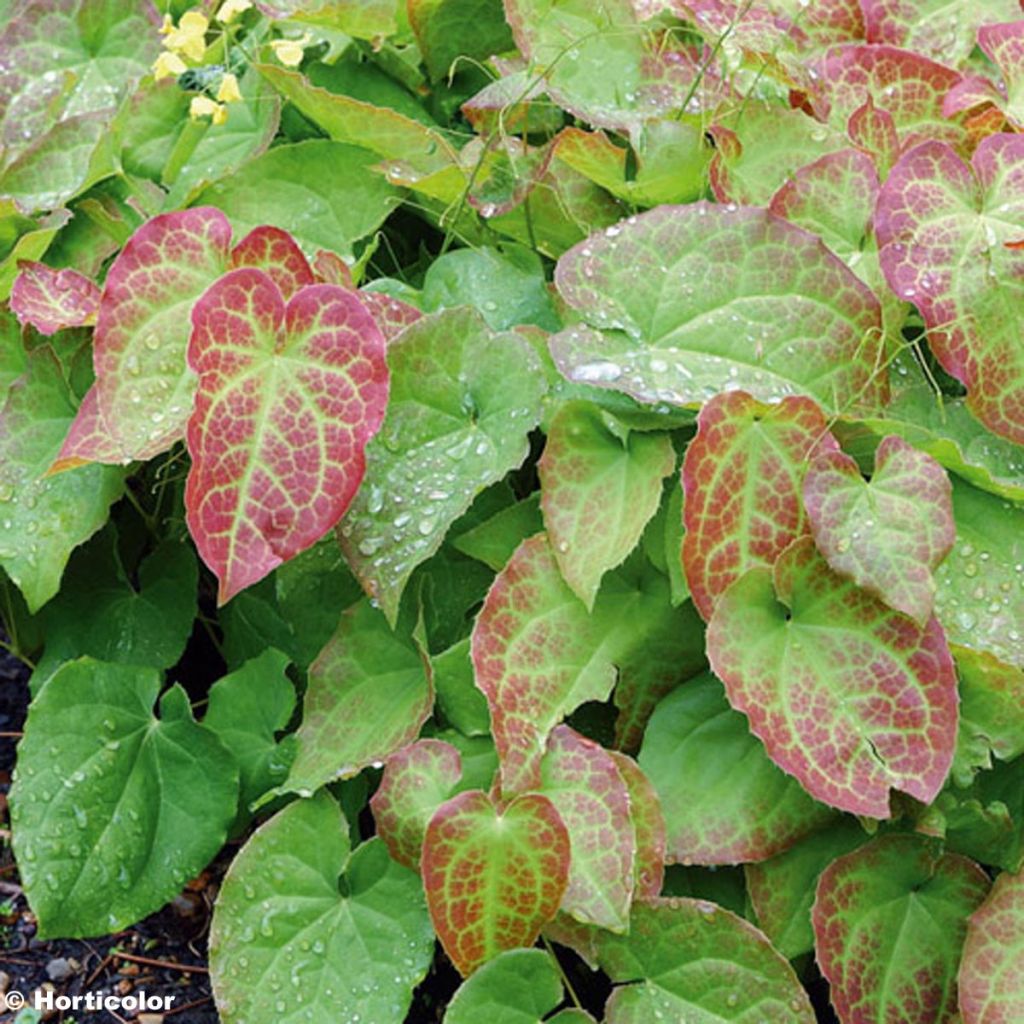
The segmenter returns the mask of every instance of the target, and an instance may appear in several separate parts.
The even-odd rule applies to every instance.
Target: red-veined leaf
[[[636,837],[636,851],[634,861],[635,896],[639,898],[659,896],[662,888],[666,858],[666,825],[656,790],[649,779],[633,758],[619,751],[609,750],[609,754],[614,761],[627,788],[629,797],[630,813]]]
[[[364,448],[381,424],[387,400],[388,378],[382,335],[356,296],[335,285],[313,285],[300,289],[287,303],[272,279],[262,270],[246,268],[229,272],[206,291],[193,310],[193,331],[189,345],[189,363],[199,378],[194,411],[188,423],[187,440],[193,462],[186,488],[186,518],[199,552],[220,580],[220,604],[315,542],[343,516],[362,479],[365,466]]]
[[[275,283],[286,301],[292,297],[302,287],[316,283],[317,279],[304,255],[292,236],[280,228],[265,225],[253,229],[232,250],[228,264],[231,269],[247,267],[263,270]]]
[[[763,405],[744,392],[735,391],[713,397],[700,411],[697,435],[687,447],[681,475],[685,497],[682,560],[693,602],[706,620],[710,619],[716,600],[738,577],[754,566],[770,567],[789,543],[808,532],[801,496],[801,485],[807,462],[815,451],[837,449],[824,415],[811,399],[789,397],[776,405]]]
[[[1003,0],[1002,5],[1008,18],[1016,16],[1016,20],[1000,24],[986,24],[980,28],[977,35],[978,45],[1000,70],[1000,84],[996,86],[1005,95],[1005,102],[1001,105],[1006,116],[1019,128],[1024,125],[1024,23],[1021,19],[1020,5],[1009,0]]]
[[[393,859],[418,871],[424,835],[430,819],[438,808],[448,797],[462,775],[461,755],[455,747],[440,740],[427,738],[418,740],[392,754],[387,760],[379,786],[370,801],[377,833],[383,839]]]
[[[423,314],[419,309],[392,296],[360,288],[356,293],[373,317],[387,342],[394,340],[406,327],[420,319]]]
[[[958,977],[960,1010],[965,1024],[1014,1024],[1024,1018],[1024,874],[1003,873],[999,876],[986,900],[970,917]]]
[[[721,391],[743,388],[765,402],[800,393],[810,394],[830,410],[875,406],[885,399],[886,379],[880,372],[880,306],[871,291],[814,236],[764,211],[698,202],[687,206],[663,206],[621,223],[571,249],[559,261],[554,277],[560,294],[585,321],[551,337],[550,348],[558,369],[570,380],[625,392],[641,402],[699,405]]]
[[[542,763],[540,791],[551,801],[568,830],[571,854],[567,886],[559,908],[577,920],[619,932],[626,930],[634,885],[634,861],[636,850],[636,835],[631,816],[629,791],[614,759],[598,744],[584,738],[567,726],[561,724],[552,731]]]
[[[898,157],[899,151],[899,140],[894,119],[889,111],[876,106],[872,95],[868,94],[863,104],[852,112],[847,123],[847,132],[854,145],[871,156],[882,175],[886,174]],[[878,183],[876,180],[875,190],[877,194]]]
[[[29,323],[45,336],[65,328],[94,324],[99,305],[100,290],[92,280],[73,269],[57,270],[41,263],[23,260],[19,265],[19,272],[12,286],[10,297],[11,308],[22,324]]]
[[[865,482],[854,459],[839,450],[817,454],[808,468],[803,485],[804,503],[817,546],[833,569],[881,598],[886,604],[910,616],[923,627],[932,615],[935,587],[932,572],[951,550],[955,539],[949,478],[937,462],[894,434],[883,439],[876,452],[874,470],[870,482]]]
[[[544,924],[554,916],[566,888],[569,871],[570,849],[568,832],[552,802],[538,793],[520,796],[500,810],[484,792],[475,789],[453,797],[436,810],[427,827],[420,864],[431,917],[444,950],[464,977],[503,950],[532,945]]]
[[[884,1021],[899,1021],[903,1024],[951,1024],[956,1014],[956,972],[969,914],[984,900],[990,884],[986,874],[976,863],[956,854],[938,855],[932,842],[920,836],[894,835],[880,838],[835,860],[820,876],[812,913],[817,961],[831,986],[831,999],[842,1024],[877,1024]]]
[[[777,559],[773,570],[755,568],[739,579],[720,597],[708,629],[708,656],[715,674],[725,683],[730,703],[749,717],[752,732],[762,740],[770,757],[819,800],[852,813],[888,818],[890,786],[928,803],[937,796],[947,775],[953,758],[957,725],[956,675],[942,630],[934,616],[924,629],[833,572],[815,548],[810,536],[796,541]]]
[[[943,367],[968,388],[967,406],[992,431],[1019,443],[1024,442],[1024,349],[1020,344],[1016,314],[1024,297],[1024,257],[1001,243],[1019,239],[1024,228],[1024,136],[1003,134],[984,138],[967,166],[948,144],[926,142],[902,156],[880,191],[876,220],[883,272],[896,294],[915,303],[929,329],[929,345]]]

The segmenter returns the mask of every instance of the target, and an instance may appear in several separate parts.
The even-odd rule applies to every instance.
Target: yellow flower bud
[[[308,34],[304,34],[300,39],[285,39],[273,40],[270,44],[275,56],[284,66],[297,67],[302,61],[304,47],[312,40]]]
[[[165,50],[158,57],[152,67],[154,80],[158,81],[168,77],[176,77],[187,70],[187,64],[176,54]]]
[[[203,95],[199,95],[192,98],[190,106],[190,118],[196,119],[210,115],[213,125],[221,125],[227,120],[227,107]]]
[[[252,4],[251,0],[225,0],[218,11],[217,20],[226,25],[238,15],[251,8]]]
[[[243,97],[240,91],[237,78],[233,73],[228,72],[224,74],[216,96],[216,100],[226,103],[241,101]]]

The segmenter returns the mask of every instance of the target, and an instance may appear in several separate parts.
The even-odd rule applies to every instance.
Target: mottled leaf
[[[886,381],[877,371],[880,357],[879,306],[872,293],[815,237],[759,209],[717,206],[701,202],[683,207],[662,207],[629,220],[573,248],[558,261],[555,278],[560,294],[586,321],[553,336],[550,349],[560,371],[571,380],[622,391],[641,401],[697,405],[723,390],[744,388],[761,400],[772,401],[797,393],[811,394],[829,410],[875,405],[884,398]]]
[[[869,837],[857,821],[849,817],[843,817],[805,837],[787,849],[768,860],[743,866],[748,890],[758,923],[777,949],[790,960],[814,949],[814,937],[811,921],[811,911],[819,875],[833,860],[865,843]]]
[[[1024,1017],[1024,889],[1024,876],[1005,873],[998,877],[986,900],[970,917],[958,976],[959,1006],[965,1024],[1010,1024]]]
[[[1024,235],[1024,136],[1002,134],[983,139],[967,166],[950,146],[936,142],[925,143],[904,154],[881,189],[875,218],[884,274],[896,294],[917,304],[928,330],[929,345],[944,369],[967,386],[967,407],[992,431],[1019,443],[1024,442],[1024,361],[1015,327],[1015,313],[1024,295],[1022,276],[1024,254],[1003,245]]]
[[[476,790],[462,793],[442,805],[428,823],[421,860],[423,882],[434,927],[446,953],[464,977],[504,950],[533,944],[544,924],[554,916],[567,886],[570,852],[568,832],[552,803],[539,793],[520,796],[503,808],[496,807],[484,792]]]
[[[897,834],[881,838],[835,860],[820,876],[813,912],[816,958],[831,987],[831,999],[842,1024],[875,1024],[888,1019],[915,1024],[945,1024],[953,1021],[956,1011],[956,973],[968,917],[984,899],[990,885],[987,875],[972,861],[954,854],[940,855],[925,837]]]
[[[114,665],[83,658],[67,665],[54,675],[33,702],[19,748],[18,777],[11,794],[14,847],[22,878],[41,936],[89,937],[120,930],[161,907],[204,867],[223,843],[237,804],[238,772],[233,759],[211,732],[194,722],[186,693],[177,685],[162,695],[158,718],[153,709],[162,684],[156,669]]]
[[[381,434],[368,446],[367,477],[341,528],[342,544],[354,572],[393,622],[402,593],[411,572],[438,549],[450,524],[467,509],[477,493],[519,465],[528,453],[527,433],[537,424],[545,382],[538,361],[524,340],[513,334],[494,335],[474,311],[462,308],[427,316],[413,323],[387,348],[392,390]]]
[[[1022,642],[1024,617],[1024,509],[954,480],[953,485],[953,507],[957,541],[953,551],[936,571],[936,614],[950,642],[975,650],[989,653],[1008,664],[1024,669],[1024,646]]]
[[[262,225],[253,229],[232,249],[228,263],[229,269],[248,267],[262,270],[272,279],[284,298],[288,300],[303,287],[317,283],[317,278],[293,236],[282,229],[267,225]]]
[[[662,479],[675,468],[675,454],[668,434],[631,432],[627,426],[608,413],[584,402],[565,403],[552,420],[538,469],[541,483],[541,506],[545,524],[563,577],[588,608],[592,608],[602,575],[622,561],[636,545],[649,519],[657,510],[662,491]]]
[[[996,88],[1005,96],[1005,103],[1001,104],[1007,117],[1019,128],[1024,122],[1024,40],[1019,3],[1015,4],[1010,0],[1001,0],[1002,12],[1007,19],[1015,19],[1001,24],[986,24],[979,28],[977,35],[978,45],[997,67],[1001,77],[997,79]],[[995,18],[986,18],[987,23]]]
[[[760,567],[747,572],[720,598],[708,629],[708,653],[713,671],[723,680],[731,705],[748,716],[752,732],[762,740],[769,755],[782,769],[795,776],[813,797],[840,809],[881,819],[889,816],[889,789],[895,788],[927,803],[937,795],[949,771],[954,751],[957,723],[956,676],[941,628],[934,617],[923,628],[831,571],[808,537],[787,547],[771,571]]]
[[[192,462],[185,494],[188,525],[201,555],[220,580],[219,604],[321,538],[343,516],[363,478],[366,442],[379,430],[389,392],[382,334],[354,294],[334,285],[308,285],[286,301],[265,271],[243,268],[226,274],[206,291],[194,309],[188,359],[199,378],[195,406],[188,423],[187,440]]]
[[[25,261],[19,265],[19,273],[12,287],[10,299],[11,308],[23,324],[30,324],[42,334],[50,335],[65,328],[94,324],[98,309],[100,290],[92,280],[72,269],[56,270],[41,263]]]
[[[401,1024],[411,1003],[413,991],[427,973],[433,955],[434,941],[419,882],[413,873],[390,860],[383,843],[373,838],[350,854],[347,824],[332,796],[322,792],[312,799],[293,802],[254,833],[232,863],[219,894],[210,934],[210,974],[220,1020],[227,1024],[282,1024],[300,1021],[337,1021],[342,1011],[350,1021],[353,1007],[374,1024]]]
[[[745,718],[729,706],[720,682],[708,672],[682,684],[659,703],[645,731],[638,762],[657,791],[666,822],[668,860],[673,863],[719,865],[763,860],[777,854],[833,816],[833,812],[812,800],[794,778],[783,773],[770,761],[758,739],[750,734]]]
[[[461,755],[455,747],[440,740],[427,738],[418,740],[392,754],[387,760],[380,783],[370,802],[377,833],[387,846],[393,860],[417,871],[426,827],[438,807],[448,799],[462,775]]]
[[[713,397],[699,413],[697,435],[687,447],[681,477],[684,492],[682,562],[691,597],[704,619],[708,621],[720,595],[750,567],[771,567],[784,549],[795,539],[810,533],[800,491],[808,461],[815,453],[838,450],[825,417],[813,400],[793,397],[774,405],[764,405],[739,390]]]
[[[931,572],[951,550],[955,537],[949,479],[938,463],[897,436],[888,436],[879,445],[870,482],[864,480],[854,459],[839,450],[820,453],[810,463],[803,484],[804,501],[815,542],[831,568],[882,599],[889,606],[908,615],[923,627],[932,615],[935,587]]]
[[[351,776],[373,762],[381,761],[415,739],[434,704],[428,663],[414,643],[391,631],[382,614],[364,600],[344,611],[336,632],[310,668],[302,722],[297,734],[298,753],[282,791],[309,795],[331,780]]]
[[[52,348],[42,345],[28,356],[26,372],[14,381],[0,412],[0,564],[22,592],[30,611],[35,611],[58,591],[63,570],[73,549],[97,531],[107,519],[110,506],[123,493],[123,471],[99,466],[85,467],[55,479],[46,476],[75,414],[74,400]]]
[[[634,885],[634,865],[637,842],[631,815],[629,791],[614,759],[600,745],[586,739],[564,724],[552,730],[541,766],[541,791],[552,803],[568,830],[571,854],[568,881],[560,909],[577,920],[619,932],[626,930]]]
[[[755,1021],[771,1024],[813,1024],[815,1017],[809,1002],[791,968],[760,931],[731,912],[701,899],[662,898],[634,903],[628,935],[619,936],[606,932],[599,933],[597,950],[600,964],[616,985],[604,1011],[606,1024],[648,1024],[651,1020],[721,1022],[728,1024]]]

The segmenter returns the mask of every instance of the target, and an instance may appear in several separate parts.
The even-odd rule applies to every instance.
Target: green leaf
[[[636,897],[651,897],[660,895],[664,879],[666,856],[666,825],[657,793],[652,783],[633,758],[617,750],[608,750],[609,754],[614,762],[628,791],[630,815],[636,838],[636,847],[634,859],[634,893]]]
[[[297,733],[297,755],[281,791],[309,795],[331,780],[356,775],[363,767],[383,759],[416,738],[433,705],[433,694],[428,661],[414,643],[393,632],[380,612],[364,599],[344,612],[336,632],[310,668],[301,725]]]
[[[438,707],[445,718],[462,733],[467,736],[489,735],[490,731],[490,717],[486,700],[475,684],[470,651],[470,637],[465,637],[442,653],[432,657],[433,675]]]
[[[393,35],[397,29],[395,0],[323,0],[312,4],[307,0],[258,0],[257,6],[270,17],[285,18],[303,24],[319,25],[337,29],[341,32],[358,38],[375,40]]]
[[[811,462],[803,482],[803,497],[815,542],[831,567],[923,626],[932,614],[935,586],[931,572],[951,550],[955,537],[951,501],[951,486],[943,469],[928,455],[918,451],[896,435],[886,437],[878,447],[870,483],[863,480],[856,462],[842,451],[820,452]]]
[[[352,259],[354,244],[377,228],[397,204],[401,193],[371,168],[378,158],[367,150],[328,140],[317,139],[277,147],[245,164],[233,174],[197,195],[195,202],[220,208],[231,220],[236,232],[244,234],[258,225],[268,224],[288,230],[307,252],[324,247]]]
[[[539,793],[518,796],[500,810],[485,792],[472,790],[457,795],[439,807],[428,824],[422,852],[421,867],[428,905],[437,935],[450,959],[464,977],[503,951],[533,944],[544,924],[553,917],[565,892],[569,871],[570,852],[568,832],[553,804]]]
[[[247,660],[259,656],[267,646],[284,651],[297,665],[302,663],[299,643],[291,624],[283,618],[275,590],[275,580],[269,577],[238,594],[219,610],[219,620],[223,635],[223,653],[230,669],[240,668]],[[326,642],[337,626],[338,616],[335,616],[327,632]],[[311,661],[322,647],[322,643],[311,656]]]
[[[350,855],[347,826],[336,802],[325,792],[313,799],[294,802],[257,830],[232,863],[219,894],[210,934],[210,970],[216,1004],[223,1024],[299,1024],[336,1024],[342,1011],[351,1019],[356,1007],[364,1019],[378,1024],[402,1024],[414,989],[427,973],[433,954],[433,936],[418,879],[412,872],[390,860],[382,841],[370,840]]]
[[[561,1003],[563,996],[561,977],[550,953],[537,949],[513,949],[502,953],[481,968],[462,984],[451,1000],[445,1013],[443,1024],[479,1024],[482,1020],[492,1024],[539,1024]]]
[[[61,208],[38,220],[38,227],[35,222],[18,217],[15,228],[19,233],[10,251],[5,254],[0,262],[0,299],[4,300],[8,298],[15,278],[19,271],[18,265],[21,260],[38,260],[43,256],[60,230],[71,218],[70,211]],[[9,200],[2,200],[1,210],[8,206],[13,209],[15,204]]]
[[[426,313],[467,304],[477,309],[492,330],[500,331],[522,324],[531,324],[547,330],[556,330],[562,325],[555,312],[545,279],[543,265],[535,252],[518,245],[507,245],[501,249],[485,246],[455,250],[439,257],[430,264],[424,278],[421,306]]]
[[[535,492],[523,500],[498,511],[486,519],[454,537],[451,542],[456,549],[484,563],[496,572],[500,571],[512,556],[515,550],[523,540],[543,530],[544,526],[540,505],[540,492]]]
[[[248,661],[239,669],[221,679],[210,688],[207,709],[202,724],[216,734],[238,763],[240,778],[238,822],[247,822],[251,805],[267,791],[283,782],[288,770],[288,755],[285,742],[278,742],[274,736],[287,725],[295,705],[295,689],[285,673],[290,658],[275,649],[269,648],[259,656]]]
[[[879,818],[888,818],[890,786],[928,803],[936,797],[950,769],[955,745],[957,717],[956,676],[942,630],[934,616],[924,629],[831,571],[808,537],[790,544],[775,563],[774,570],[751,569],[721,596],[708,629],[708,655],[713,671],[724,682],[731,705],[748,716],[752,732],[762,740],[769,756],[784,770],[795,776],[813,797],[840,809]]]
[[[790,960],[814,949],[814,937],[811,922],[811,912],[818,876],[833,860],[865,843],[869,838],[857,821],[849,817],[842,817],[798,841],[788,849],[765,861],[744,865],[747,887],[759,925],[778,950]]]
[[[634,870],[637,842],[631,815],[629,790],[615,760],[603,747],[584,738],[566,725],[559,725],[551,732],[541,766],[540,792],[550,800],[564,823],[569,834],[571,855],[567,887],[559,909],[582,922],[622,933],[628,926],[628,914],[634,888]]]
[[[0,564],[23,593],[30,611],[35,611],[55,595],[72,550],[98,530],[107,519],[110,506],[123,493],[123,470],[91,465],[55,478],[45,476],[75,415],[75,402],[52,348],[44,344],[28,355],[26,372],[13,383],[0,413]]]
[[[628,426],[588,403],[574,402],[564,404],[551,422],[543,455],[538,467],[541,484],[541,504],[545,523],[562,576],[587,607],[592,609],[603,574],[621,563],[638,542],[646,524],[656,512],[662,495],[662,480],[675,469],[675,454],[668,434],[630,432]]]
[[[898,1020],[913,1024],[931,1024],[952,1020],[956,1007],[955,978],[969,915],[983,902],[990,884],[987,874],[972,861],[954,854],[939,855],[930,841],[920,836],[896,835],[880,838],[834,861],[820,876],[813,912],[816,958],[831,987],[831,999],[841,1021]]]
[[[732,913],[706,901],[682,898],[662,898],[634,903],[628,935],[619,936],[606,932],[598,933],[598,962],[616,985],[605,1009],[605,1024],[645,1024],[653,1020],[728,1022],[764,1021],[768,1024],[813,1024],[815,1017],[806,995],[788,963],[774,950],[761,932]]]
[[[342,544],[354,572],[394,623],[401,594],[413,569],[438,549],[450,524],[468,509],[475,495],[524,461],[529,449],[527,434],[538,422],[545,383],[538,361],[526,343],[517,334],[493,334],[475,312],[462,308],[426,316],[408,327],[387,349],[392,386],[384,426],[367,448],[368,467],[362,486],[341,526]]]
[[[138,587],[131,583],[117,551],[117,533],[111,525],[74,556],[60,592],[41,613],[46,635],[46,648],[32,680],[36,689],[64,662],[85,654],[102,661],[164,669],[172,667],[184,652],[197,612],[198,566],[191,546],[167,539],[142,560],[137,569]],[[68,477],[86,471],[79,468]]]
[[[829,411],[875,407],[885,398],[886,380],[877,368],[881,365],[880,307],[872,292],[814,236],[760,209],[696,203],[685,206],[661,207],[621,223],[577,245],[560,259],[554,277],[559,293],[584,321],[551,337],[550,348],[559,370],[570,380],[622,391],[642,402],[696,405],[724,390],[744,389],[761,401],[775,401],[794,394],[809,394]]]
[[[750,734],[745,718],[729,706],[722,685],[709,672],[683,683],[659,703],[645,730],[638,762],[657,790],[667,827],[669,861],[687,864],[731,864],[763,860],[785,849],[835,814],[812,799],[794,778],[785,774],[768,758],[760,741]]]
[[[1022,641],[1024,617],[1024,509],[954,480],[953,509],[957,540],[953,552],[936,570],[936,613],[950,643],[992,654],[1008,664],[1024,669],[1024,645]]]
[[[513,41],[505,19],[501,0],[413,0],[408,5],[408,16],[431,77],[436,81],[444,78],[453,62],[458,58],[476,61],[513,48]]]
[[[39,922],[39,936],[88,937],[121,930],[159,908],[205,867],[223,843],[237,804],[238,772],[234,760],[210,731],[195,723],[184,689],[176,685],[160,699],[160,718],[154,716],[154,703],[162,686],[158,670],[108,664],[84,658],[60,668],[32,704],[19,750],[18,777],[11,794],[14,847],[30,904]]]
[[[1004,873],[998,877],[987,899],[970,917],[958,976],[959,1006],[965,1024],[1010,1024],[1024,1015],[1024,979],[1021,975],[1020,965],[1024,956],[1024,875]]]

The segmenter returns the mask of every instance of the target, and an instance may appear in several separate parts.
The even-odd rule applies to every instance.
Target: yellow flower
[[[203,95],[199,95],[192,98],[190,106],[190,116],[193,120],[210,115],[213,125],[221,125],[226,121],[228,112],[225,105],[218,103]]]
[[[217,18],[221,23],[226,24],[232,20],[238,15],[251,8],[252,4],[251,0],[225,0],[218,12]]]
[[[232,73],[228,72],[223,75],[216,97],[217,100],[226,103],[239,101],[243,98],[239,88],[237,77]]]
[[[185,13],[181,18],[177,28],[167,34],[163,42],[165,48],[197,62],[202,62],[206,48],[205,37],[209,24],[205,15],[195,9]]]
[[[276,58],[283,64],[290,67],[297,67],[302,61],[304,47],[312,40],[308,33],[297,39],[285,39],[273,40],[270,44]]]
[[[163,16],[163,21],[159,31],[159,35],[168,35],[174,31],[173,21],[169,13],[165,13]]]
[[[176,54],[165,50],[158,57],[152,67],[154,80],[158,81],[168,77],[176,77],[187,70],[187,64]]]

